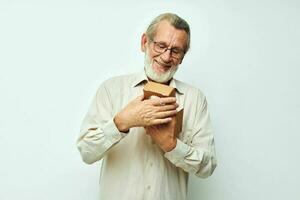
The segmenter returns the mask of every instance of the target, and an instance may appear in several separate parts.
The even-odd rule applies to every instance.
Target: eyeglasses
[[[154,51],[161,54],[167,51],[168,50],[170,50],[171,56],[172,58],[177,59],[181,59],[184,55],[185,53],[183,49],[175,47],[173,48],[168,48],[166,44],[163,42],[161,42],[153,41],[154,47],[153,46]]]

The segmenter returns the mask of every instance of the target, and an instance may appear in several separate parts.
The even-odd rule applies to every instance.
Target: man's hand
[[[155,125],[163,124],[167,123],[171,121],[173,116],[177,113],[176,108],[179,106],[176,103],[176,98],[174,97],[157,98],[144,100],[143,101],[144,95],[140,95],[132,101],[125,107],[115,116],[114,121],[118,129],[122,132],[128,132],[130,128],[135,127],[143,127]]]
[[[156,144],[158,144],[163,151],[168,152],[175,148],[177,143],[176,135],[174,130],[176,125],[176,121],[174,120],[171,121],[171,122],[167,124],[157,125],[145,127],[146,129],[146,133],[150,135],[153,140],[154,140]]]

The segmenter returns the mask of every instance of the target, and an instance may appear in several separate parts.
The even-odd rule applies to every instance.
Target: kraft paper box
[[[149,81],[144,87],[144,97],[145,99],[149,99],[151,96],[166,97],[175,97],[175,88],[162,84],[157,83]]]
[[[152,97],[152,96],[161,97],[175,97],[175,92],[177,91],[173,87],[162,84],[149,81],[144,87],[144,99],[148,99]],[[171,122],[166,125],[172,125],[170,124],[176,123],[175,129],[171,131],[174,131],[177,137],[182,130],[183,111],[183,108],[177,112],[176,116],[173,117]]]

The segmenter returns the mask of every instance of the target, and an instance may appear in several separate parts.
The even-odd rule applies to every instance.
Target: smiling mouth
[[[165,69],[167,68],[171,68],[171,65],[166,65],[161,63],[156,60],[154,60],[156,63]]]
[[[154,60],[155,63],[153,67],[154,71],[159,74],[163,74],[166,73],[171,70],[172,65],[166,65],[161,63],[156,60]]]

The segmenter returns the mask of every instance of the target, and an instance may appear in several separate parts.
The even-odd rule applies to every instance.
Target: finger
[[[161,102],[161,103],[168,104],[176,103],[176,98],[174,97],[162,97],[164,98],[160,98]]]
[[[163,111],[174,110],[179,106],[176,102],[176,104],[170,104],[162,106],[159,107],[158,111]]]
[[[151,101],[153,105],[157,106],[161,106],[162,105],[176,103],[176,98],[174,97],[165,97],[161,98],[157,98],[149,100]]]
[[[151,125],[155,125],[164,124],[169,122],[172,121],[172,118],[170,117],[167,118],[159,119],[152,120],[150,124]]]
[[[175,115],[176,115],[177,111],[178,110],[169,110],[171,111],[159,112],[155,114],[155,118],[163,119],[164,118],[171,117]]]

